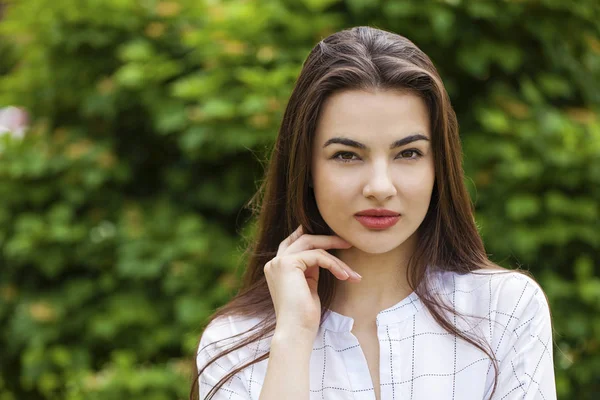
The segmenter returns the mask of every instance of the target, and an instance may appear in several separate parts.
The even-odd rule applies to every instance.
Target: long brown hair
[[[259,317],[262,322],[249,331],[255,332],[209,361],[208,365],[228,353],[273,334],[276,322],[273,304],[264,274],[264,265],[276,255],[279,244],[301,224],[308,234],[333,234],[319,213],[314,196],[309,186],[312,142],[321,107],[328,96],[340,90],[391,89],[411,92],[421,97],[428,107],[432,137],[431,141],[435,163],[435,182],[428,212],[418,231],[419,239],[416,249],[409,262],[407,273],[408,282],[438,323],[446,330],[483,351],[491,360],[496,373],[491,397],[496,390],[498,365],[492,351],[484,340],[457,329],[448,315],[458,315],[452,307],[433,294],[426,270],[432,267],[463,274],[482,268],[502,269],[488,259],[474,220],[472,205],[463,180],[462,155],[456,116],[441,79],[429,57],[407,38],[387,31],[361,26],[334,33],[321,41],[313,48],[304,64],[285,110],[265,178],[250,203],[257,218],[256,236],[247,249],[248,260],[241,288],[236,296],[212,315],[208,323],[221,316]],[[324,268],[320,273],[318,292],[322,307],[322,321],[334,295],[334,276]],[[268,352],[225,375],[209,393],[208,399],[230,378],[245,368],[270,357]],[[197,380],[207,365],[196,373],[189,399],[197,398]]]

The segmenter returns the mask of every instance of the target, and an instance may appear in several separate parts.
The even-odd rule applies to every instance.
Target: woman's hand
[[[329,269],[337,279],[359,282],[361,278],[346,264],[324,250],[337,248],[345,249],[352,246],[338,236],[303,234],[302,225],[279,245],[277,255],[265,265],[264,270],[270,293],[273,300],[276,316],[278,330],[289,330],[293,332],[303,330],[316,335],[321,317],[321,305],[317,290],[319,277],[319,267]]]

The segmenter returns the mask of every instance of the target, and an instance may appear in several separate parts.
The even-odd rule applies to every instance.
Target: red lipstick
[[[361,211],[355,214],[355,218],[364,226],[370,229],[386,229],[394,225],[398,222],[400,218],[400,214],[396,212],[390,210],[384,209],[370,209]]]

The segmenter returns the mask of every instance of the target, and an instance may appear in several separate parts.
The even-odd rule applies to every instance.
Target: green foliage
[[[600,391],[600,230],[598,225],[600,210],[600,11],[597,0],[445,1],[318,0],[246,1],[25,0],[8,4],[0,28],[0,106],[19,105],[30,111],[34,122],[23,140],[2,136],[0,144],[0,376],[0,399],[170,399],[187,397],[193,354],[204,319],[234,293],[241,272],[242,232],[252,229],[244,205],[256,189],[263,162],[276,134],[282,111],[303,61],[312,46],[328,34],[353,25],[370,25],[404,34],[430,55],[443,77],[459,117],[464,144],[465,166],[482,234],[492,259],[510,267],[518,263],[531,270],[549,295],[555,326],[555,359],[559,398],[591,398]]]

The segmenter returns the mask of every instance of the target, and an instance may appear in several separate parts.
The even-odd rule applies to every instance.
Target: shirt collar
[[[386,309],[381,311],[377,314],[376,321],[377,326],[384,326],[401,322],[406,319],[411,317],[419,311],[424,306],[417,294],[413,292],[396,304]],[[328,330],[338,332],[349,332],[353,329],[354,320],[353,318],[340,314],[331,310],[326,310],[324,320],[321,326]]]

